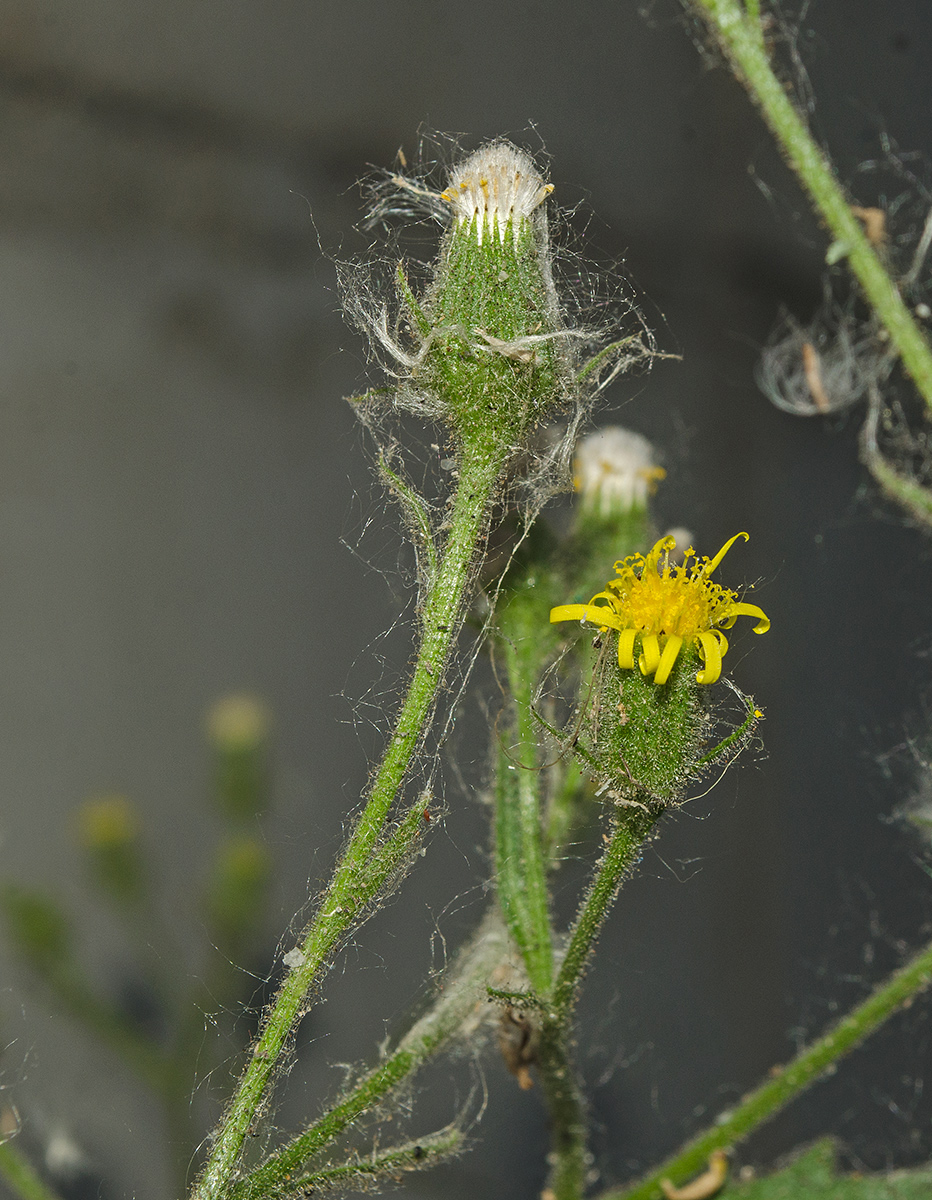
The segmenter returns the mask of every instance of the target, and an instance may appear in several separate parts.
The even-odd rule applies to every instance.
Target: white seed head
[[[506,226],[511,222],[515,237],[521,225],[552,191],[554,186],[545,184],[528,155],[506,142],[496,142],[475,152],[452,172],[448,187],[440,194],[452,207],[457,225],[469,227],[475,222],[476,235],[480,244],[486,232],[504,242]]]
[[[574,482],[585,506],[598,509],[603,516],[622,510],[645,506],[648,496],[665,473],[655,462],[656,455],[651,443],[641,435],[617,426],[609,426],[586,435],[577,445],[574,463]]]

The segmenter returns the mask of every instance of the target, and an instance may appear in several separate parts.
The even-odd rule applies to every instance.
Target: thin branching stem
[[[835,1062],[857,1046],[932,981],[932,946],[932,942],[884,982],[864,1001],[812,1043],[803,1049],[783,1068],[773,1072],[765,1082],[745,1096],[734,1109],[721,1115],[712,1127],[699,1134],[671,1157],[634,1185],[605,1192],[599,1200],[656,1200],[661,1179],[668,1178],[677,1184],[705,1166],[712,1151],[733,1147],[826,1073]]]
[[[497,908],[493,906],[473,936],[459,953],[451,969],[442,977],[435,1001],[418,1019],[378,1066],[368,1072],[316,1121],[234,1187],[233,1200],[266,1200],[287,1193],[309,1159],[333,1142],[362,1114],[384,1099],[402,1082],[409,1078],[459,1031],[464,1021],[488,1002],[487,984],[508,954],[508,937]]]
[[[377,851],[387,820],[425,734],[458,634],[480,540],[485,533],[502,466],[502,452],[476,445],[463,455],[457,489],[451,508],[448,536],[438,569],[425,599],[416,664],[409,687],[382,760],[374,776],[368,798],[314,918],[300,941],[294,963],[265,1017],[251,1056],[215,1138],[208,1161],[193,1194],[196,1200],[216,1200],[228,1190],[246,1138],[267,1101],[269,1090],[298,1021],[307,1010],[308,997],[330,956],[400,865]]]
[[[454,1126],[415,1141],[334,1167],[326,1168],[295,1181],[290,1191],[303,1196],[319,1191],[339,1189],[364,1190],[379,1180],[397,1182],[403,1172],[423,1169],[452,1156],[463,1146],[463,1133]]]
[[[588,1166],[586,1111],[569,1053],[572,1017],[586,963],[625,874],[634,863],[657,814],[639,806],[632,805],[619,809],[609,843],[598,865],[572,931],[569,944],[548,1003],[546,1016],[542,1024],[537,1063],[551,1118],[551,1169],[547,1186],[557,1200],[582,1200]]]
[[[861,460],[881,487],[919,522],[927,526],[932,526],[932,492],[915,479],[901,473],[883,456],[878,443],[878,428],[884,403],[878,386],[873,382],[868,391],[868,413],[861,431],[860,444]]]
[[[551,1167],[547,1185],[555,1200],[583,1200],[588,1166],[586,1106],[576,1076],[569,1050],[569,1030],[566,1023],[547,1018],[543,1024],[537,1056],[537,1066],[551,1121],[551,1149],[549,1157]]]
[[[553,1009],[559,1020],[566,1023],[572,1014],[584,969],[605,919],[622,883],[625,874],[636,862],[644,841],[657,818],[657,811],[630,802],[618,809],[610,839],[579,912],[556,981],[552,997]]]

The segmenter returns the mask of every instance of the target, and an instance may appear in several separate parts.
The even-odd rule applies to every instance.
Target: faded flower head
[[[257,697],[246,693],[234,693],[221,698],[209,710],[207,716],[207,730],[210,741],[219,749],[228,751],[251,748],[264,742],[268,737],[271,715],[265,703]]]
[[[137,812],[125,795],[113,794],[86,801],[78,811],[78,828],[81,841],[86,848],[92,850],[127,845],[136,841],[139,833],[139,822]]]
[[[771,622],[759,607],[738,601],[737,594],[709,579],[738,537],[749,538],[742,532],[729,539],[714,558],[699,558],[690,546],[681,565],[673,565],[670,557],[676,543],[670,535],[659,540],[647,555],[635,554],[615,563],[616,576],[587,604],[562,605],[551,609],[550,622],[578,620],[618,632],[618,661],[621,668],[634,668],[636,643],[640,640],[640,653],[636,661],[641,673],[660,685],[666,682],[683,647],[696,646],[704,663],[695,680],[701,685],[717,682],[728,643],[722,630],[731,628],[739,615],[757,617],[754,633],[768,631]]]
[[[374,189],[370,222],[394,216],[425,215],[445,226],[434,262],[410,272],[404,263],[393,265],[396,306],[384,297],[383,280],[366,268],[350,265],[341,271],[347,313],[364,330],[389,377],[389,385],[353,399],[358,414],[378,439],[385,414],[408,412],[444,428],[451,436],[442,454],[454,464],[459,479],[468,464],[498,463],[502,471],[496,485],[537,509],[553,491],[564,489],[579,425],[598,393],[615,375],[652,358],[652,339],[636,309],[626,300],[610,306],[633,325],[628,335],[603,321],[608,306],[599,304],[600,319],[584,324],[577,318],[588,298],[573,295],[573,280],[560,271],[550,238],[546,199],[553,189],[528,153],[500,138],[455,161],[440,188],[431,187],[431,176],[388,175]],[[564,435],[546,442],[538,436],[539,429],[559,415]]]
[[[493,443],[508,448],[508,454],[525,443],[530,432],[559,405],[574,405],[578,392],[572,372],[575,347],[564,322],[552,274],[552,258],[545,215],[539,208],[550,191],[527,154],[507,142],[497,140],[466,157],[452,172],[440,198],[454,216],[442,243],[432,285],[423,298],[425,346],[410,376],[418,395],[437,397],[445,406],[444,418],[455,426],[462,447],[485,450]]]
[[[585,435],[577,445],[574,462],[574,487],[581,497],[584,508],[597,510],[601,516],[609,516],[614,512],[646,507],[648,495],[653,493],[659,480],[664,479],[665,471],[655,463],[656,454],[650,442],[641,435],[617,426],[609,426]]]
[[[553,190],[553,185],[545,184],[529,156],[507,142],[499,141],[483,147],[468,157],[452,172],[448,186],[440,195],[452,208],[457,225],[473,228],[480,245],[485,235],[496,236],[503,243],[509,224],[515,239],[521,226]]]

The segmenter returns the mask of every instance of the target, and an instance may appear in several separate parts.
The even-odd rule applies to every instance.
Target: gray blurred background
[[[742,91],[701,57],[675,7],[595,0],[506,3],[165,0],[157,6],[111,0],[2,0],[0,29],[0,874],[56,890],[84,932],[86,952],[102,988],[118,988],[127,954],[116,927],[87,897],[74,848],[72,809],[89,794],[123,790],[142,806],[169,913],[186,943],[197,944],[197,872],[217,827],[208,807],[203,712],[224,691],[252,689],[274,709],[275,806],[261,827],[279,866],[263,971],[270,970],[276,942],[336,853],[410,650],[406,627],[381,637],[405,612],[404,551],[370,475],[371,451],[342,398],[366,386],[365,349],[341,321],[333,262],[366,252],[357,178],[417,152],[421,127],[462,134],[467,148],[501,133],[546,156],[573,237],[598,264],[622,263],[670,360],[610,393],[599,421],[622,422],[656,440],[669,473],[656,501],[660,525],[686,525],[708,553],[741,528],[752,540],[729,556],[729,582],[755,581],[773,632],[736,641],[728,666],[766,709],[765,747],[667,826],[612,916],[580,1008],[580,1060],[593,1106],[595,1164],[606,1183],[629,1177],[703,1125],[921,941],[932,913],[918,846],[890,816],[909,788],[907,739],[928,724],[931,544],[877,498],[856,460],[857,416],[806,424],[770,407],[752,383],[756,358],[784,304],[805,319],[818,302],[825,241]],[[340,957],[322,1004],[302,1030],[302,1051],[277,1122],[291,1127],[343,1078],[330,1064],[367,1057],[481,910],[486,847],[479,706],[467,703],[454,748],[467,766],[465,786],[448,771],[449,816],[401,894]],[[36,1150],[65,1134],[86,1156],[85,1190],[159,1200],[171,1190],[157,1114],[129,1074],[51,1007],[23,969],[4,959],[2,1081]],[[812,6],[798,44],[819,100],[814,121],[846,180],[891,137],[903,150],[932,152],[932,20],[920,0],[825,0]],[[928,1008],[923,1001],[748,1146],[746,1160],[765,1163],[798,1141],[829,1130],[866,1166],[911,1162],[932,1152]],[[546,1130],[540,1103],[492,1061],[485,1070],[491,1098],[471,1155],[410,1185],[419,1197],[534,1196],[542,1185]],[[437,1071],[421,1130],[450,1113],[478,1075]],[[890,201],[868,174],[856,185],[862,205]]]

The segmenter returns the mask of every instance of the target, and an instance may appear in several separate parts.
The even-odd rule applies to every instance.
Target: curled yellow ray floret
[[[727,541],[713,558],[699,558],[691,546],[679,566],[669,560],[676,540],[669,536],[660,539],[646,555],[635,554],[615,563],[616,576],[586,604],[559,605],[550,611],[551,623],[575,620],[618,632],[618,659],[620,667],[631,670],[637,665],[641,673],[660,685],[666,682],[683,647],[697,646],[703,664],[695,679],[700,684],[712,684],[719,679],[728,642],[722,630],[730,629],[740,615],[756,618],[754,633],[762,634],[770,628],[770,620],[758,606],[739,601],[736,593],[714,582],[709,578],[738,538],[748,539],[748,533],[739,533]],[[636,643],[640,642],[640,651],[635,659]]]

